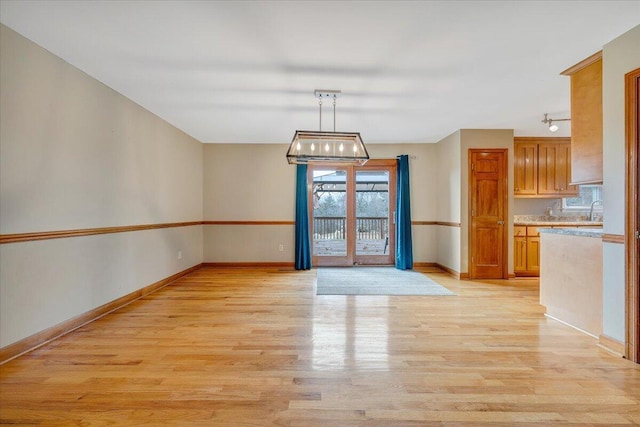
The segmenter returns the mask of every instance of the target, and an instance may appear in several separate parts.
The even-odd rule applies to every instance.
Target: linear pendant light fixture
[[[548,124],[549,129],[551,132],[555,132],[560,128],[556,125],[552,123],[554,122],[563,121],[568,121],[572,120],[570,118],[560,119],[554,119],[548,118],[548,113],[544,113],[544,119],[540,122],[547,124]]]
[[[315,97],[319,99],[319,131],[305,131],[297,130],[287,152],[287,159],[289,164],[333,163],[363,165],[370,159],[359,132],[335,132],[335,123],[336,101],[341,92],[340,90],[314,90]],[[333,131],[322,131],[322,109],[323,99],[333,100]]]

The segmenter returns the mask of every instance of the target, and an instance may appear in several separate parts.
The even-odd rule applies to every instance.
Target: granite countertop
[[[601,238],[603,234],[603,230],[598,228],[588,229],[590,228],[540,228],[537,230],[541,233],[556,234],[576,236],[589,237]]]
[[[587,216],[583,215],[514,215],[514,225],[517,226],[589,226],[598,227],[603,225],[601,218],[597,221],[589,221]]]
[[[594,227],[603,226],[603,222],[599,221],[563,221],[559,220],[555,221],[554,220],[538,221],[521,221],[514,221],[514,226],[566,226],[592,226]]]

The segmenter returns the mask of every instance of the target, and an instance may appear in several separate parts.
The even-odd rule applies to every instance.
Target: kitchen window
[[[602,185],[579,185],[579,193],[577,197],[567,198],[562,198],[562,210],[578,210],[582,211],[591,209],[592,203],[597,202],[593,207],[594,211],[602,212],[603,190]]]

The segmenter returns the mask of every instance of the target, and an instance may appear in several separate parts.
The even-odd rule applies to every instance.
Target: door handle
[[[496,224],[500,225],[504,225],[505,223],[504,221],[500,220],[496,222],[498,223]]]

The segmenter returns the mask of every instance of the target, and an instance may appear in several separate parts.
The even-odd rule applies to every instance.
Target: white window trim
[[[591,206],[566,206],[564,197],[562,200],[562,204],[561,209],[563,211],[587,211],[587,212],[591,210]],[[594,212],[603,212],[604,210],[602,205],[595,205],[593,209]]]

